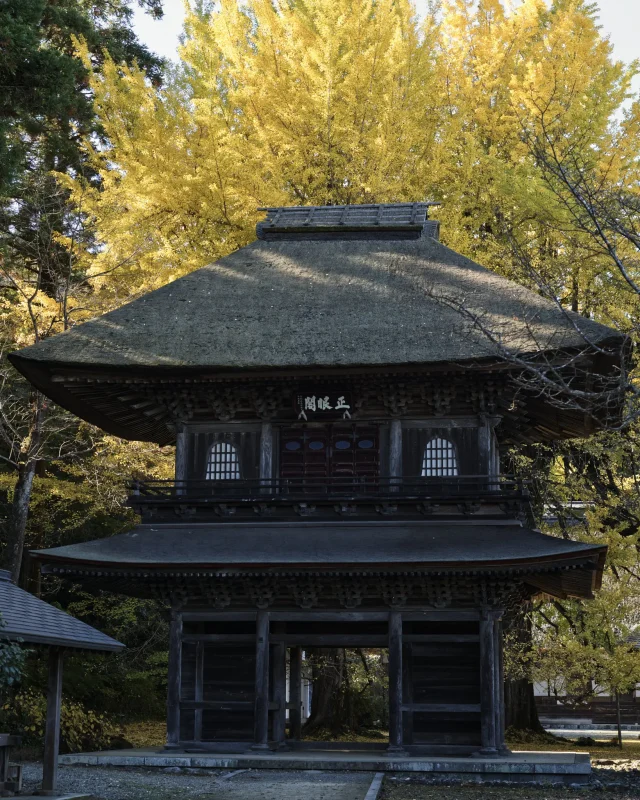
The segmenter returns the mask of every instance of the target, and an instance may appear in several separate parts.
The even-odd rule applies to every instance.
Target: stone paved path
[[[59,769],[58,789],[60,793],[85,792],[100,800],[193,800],[198,797],[207,800],[364,800],[373,779],[374,773],[308,771],[300,772],[269,770],[215,771],[183,770],[179,772],[149,769],[98,767],[62,766]],[[24,771],[24,790],[34,790],[41,777],[41,764],[27,764]]]

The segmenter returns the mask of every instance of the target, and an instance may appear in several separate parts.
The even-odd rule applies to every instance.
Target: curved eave
[[[295,378],[300,380],[376,374],[380,376],[412,372],[429,374],[442,371],[463,373],[471,368],[505,372],[513,370],[513,364],[495,357],[475,358],[455,361],[347,364],[316,364],[266,365],[258,367],[232,369],[228,366],[202,365],[95,365],[89,366],[75,362],[45,361],[23,355],[22,351],[9,354],[8,358],[14,367],[43,394],[65,409],[110,434],[129,440],[149,441],[162,445],[172,444],[175,438],[171,428],[173,420],[166,417],[152,417],[141,410],[130,407],[123,409],[110,408],[106,393],[101,401],[90,402],[66,388],[63,378],[92,380],[98,376],[101,382],[96,384],[96,390],[105,393],[105,378],[113,379],[113,383],[125,385],[133,378],[137,380],[178,382],[202,379],[221,381],[247,381],[263,379]],[[622,338],[615,336],[599,343],[599,347],[616,349],[621,358],[599,354],[597,373],[610,374],[616,370],[620,359],[628,359],[621,346]],[[573,428],[582,421],[583,429],[579,435],[589,435],[592,431],[591,420],[586,420],[584,415],[568,412],[571,416],[570,435],[577,435]],[[561,425],[555,438],[562,438]],[[520,354],[525,359],[537,354]],[[538,354],[549,357],[550,352]]]
[[[87,650],[99,652],[120,652],[127,648],[125,645],[115,640],[111,643],[106,642],[96,643],[87,642],[79,643],[77,641],[63,637],[40,635],[32,633],[28,635],[17,633],[13,633],[2,630],[2,638],[23,643],[54,647],[68,648],[78,650]]]

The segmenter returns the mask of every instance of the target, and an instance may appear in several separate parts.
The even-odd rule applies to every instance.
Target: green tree
[[[15,375],[4,358],[6,352],[65,329],[82,316],[79,307],[91,314],[91,289],[85,267],[79,263],[79,254],[94,244],[90,223],[79,204],[69,204],[69,192],[51,172],[93,178],[82,144],[83,137],[101,138],[102,132],[89,86],[90,74],[101,69],[106,55],[138,66],[153,83],[160,80],[162,62],[137,42],[130,25],[132,11],[129,2],[118,0],[9,0],[0,6],[0,28],[4,42],[0,52],[0,309],[2,324],[0,335],[0,459],[14,477],[12,499],[6,519],[2,563],[19,579],[29,504],[36,469],[53,454],[71,459],[89,451],[87,438],[77,441],[78,424],[51,404]],[[90,54],[86,65],[75,53],[76,36],[84,38]],[[142,0],[140,4],[157,16],[161,14],[160,0]]]

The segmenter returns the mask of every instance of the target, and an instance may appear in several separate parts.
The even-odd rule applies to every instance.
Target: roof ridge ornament
[[[261,207],[257,210],[268,212],[266,218],[256,226],[258,239],[272,240],[311,239],[331,240],[339,239],[416,239],[426,235],[437,239],[438,222],[428,220],[429,208],[440,203],[429,201],[405,203],[348,204],[342,205]]]

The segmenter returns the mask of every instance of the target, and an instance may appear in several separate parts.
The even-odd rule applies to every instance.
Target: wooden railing
[[[507,500],[526,501],[529,496],[527,482],[510,476],[474,476],[464,476],[428,478],[416,477],[305,477],[244,480],[189,480],[185,481],[161,480],[132,482],[130,502],[134,505],[175,503],[187,501],[191,503],[232,502],[270,502],[277,503],[339,501],[359,502],[386,501],[444,502],[449,501],[503,502]]]

